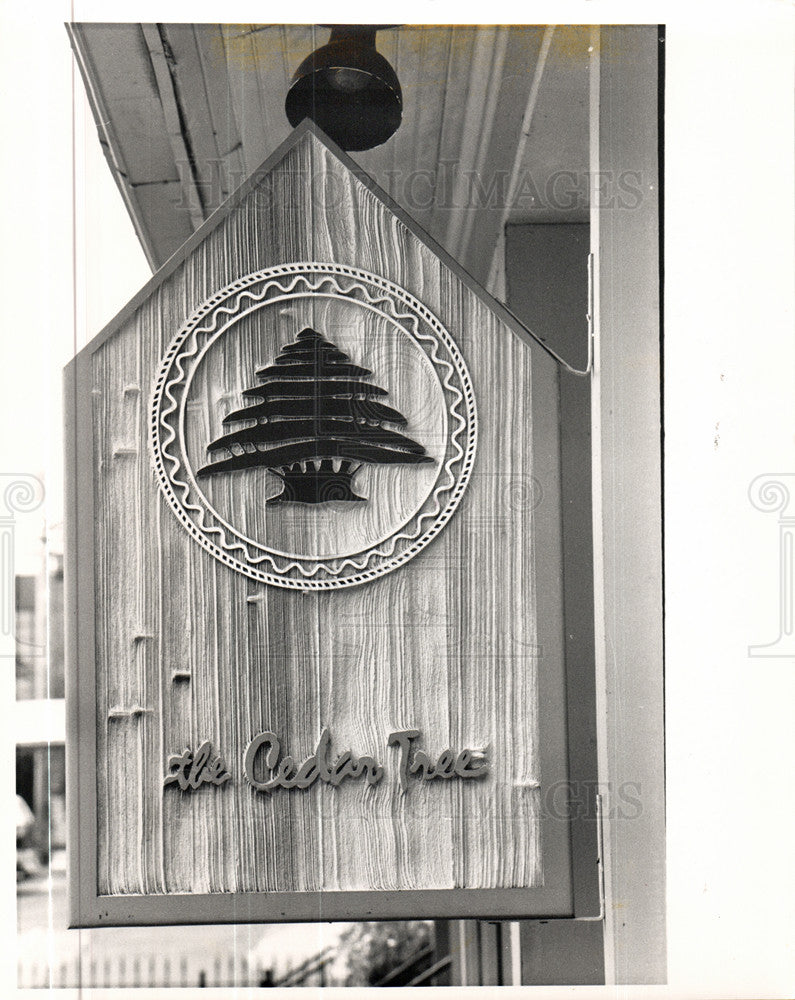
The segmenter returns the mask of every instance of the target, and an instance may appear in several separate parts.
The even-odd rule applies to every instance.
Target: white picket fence
[[[51,965],[44,961],[19,961],[17,986],[23,988],[210,987],[302,986],[309,987],[330,985],[326,971],[336,955],[333,947],[327,947],[299,964],[276,960],[275,968],[267,969],[251,961],[244,955],[209,955],[202,957],[146,954],[130,956],[121,954],[96,960],[81,960],[77,957]]]
[[[260,985],[267,976],[266,970],[253,966],[245,956],[209,956],[202,960],[176,955],[150,955],[119,955],[91,961],[81,960],[77,957],[50,966],[46,959],[38,962],[29,959],[18,963],[18,988],[28,988],[202,987],[243,987]],[[311,982],[301,981],[299,985],[316,985]]]

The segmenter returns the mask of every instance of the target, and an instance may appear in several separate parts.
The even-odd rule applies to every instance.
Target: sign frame
[[[66,639],[67,755],[70,923],[72,927],[135,925],[440,918],[518,919],[596,915],[599,908],[599,853],[597,824],[588,810],[569,808],[570,786],[596,782],[596,754],[568,753],[568,743],[578,738],[567,725],[567,706],[579,687],[588,687],[564,661],[562,626],[559,635],[561,672],[539,670],[539,732],[542,816],[540,820],[546,885],[532,888],[371,890],[288,892],[223,892],[207,894],[105,895],[98,894],[97,735],[93,524],[95,500],[92,413],[93,353],[154,292],[304,134],[311,131],[456,277],[472,290],[497,317],[532,348],[540,362],[533,367],[534,439],[557,421],[557,392],[548,372],[554,363],[512,313],[484,290],[342,151],[307,119],[153,277],[129,303],[67,366],[64,377],[66,464]],[[560,497],[548,497],[548,510],[556,509],[558,520],[554,532],[538,531],[536,558],[540,576],[559,561]],[[538,617],[561,615],[562,583],[555,573],[555,583],[538,588]],[[555,457],[538,448],[537,466],[541,475]],[[569,761],[587,759],[587,774],[572,774]],[[547,376],[542,382],[539,371],[545,363]],[[567,792],[554,798],[562,786]]]

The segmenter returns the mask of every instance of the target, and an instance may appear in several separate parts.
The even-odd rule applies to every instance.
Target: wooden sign
[[[507,312],[477,286],[314,127],[305,122],[67,368],[70,493],[68,523],[70,860],[73,925],[406,917],[562,915],[572,913],[570,830],[565,814],[549,806],[567,779],[561,580],[556,366]]]

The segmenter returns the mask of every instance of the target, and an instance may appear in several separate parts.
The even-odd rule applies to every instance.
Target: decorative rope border
[[[477,417],[471,380],[464,361],[453,339],[433,313],[413,296],[389,280],[360,269],[335,263],[297,262],[254,272],[228,285],[202,304],[182,327],[166,350],[155,386],[150,423],[152,456],[162,493],[180,522],[197,542],[221,562],[255,580],[288,589],[320,590],[359,585],[401,566],[425,547],[442,529],[458,506],[471,473],[477,440]],[[444,464],[445,482],[439,483],[413,518],[413,531],[399,530],[379,545],[354,556],[305,560],[296,555],[280,565],[278,556],[252,540],[247,540],[264,554],[255,556],[242,542],[229,540],[223,527],[206,523],[207,508],[191,502],[191,486],[185,479],[184,443],[178,431],[186,398],[186,366],[199,351],[199,335],[217,335],[222,318],[228,326],[243,309],[243,301],[269,304],[268,293],[275,288],[279,299],[316,293],[329,283],[341,297],[356,302],[355,292],[363,294],[370,306],[386,305],[393,321],[408,321],[411,335],[426,356],[422,341],[429,343],[431,363],[443,371],[442,386],[454,399],[448,410],[454,424],[447,452],[453,451]],[[400,542],[412,543],[395,555],[395,550]],[[433,333],[421,330],[420,319],[424,320]],[[434,520],[421,535],[423,521]],[[410,311],[398,311],[395,299]],[[439,355],[440,344],[451,360]],[[383,560],[378,566],[369,565],[376,557]],[[271,572],[259,567],[264,561],[270,565]],[[338,276],[348,280],[347,288],[340,284]],[[233,551],[242,551],[243,559],[235,558]],[[442,495],[449,494],[443,510]],[[222,304],[234,296],[231,306]],[[260,292],[252,287],[263,283]],[[298,571],[299,577],[286,575]],[[373,295],[367,286],[375,286]]]

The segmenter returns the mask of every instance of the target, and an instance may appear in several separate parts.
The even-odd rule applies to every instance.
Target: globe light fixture
[[[335,142],[345,151],[362,151],[381,145],[393,135],[401,123],[402,111],[402,93],[397,76],[391,65],[375,48],[375,32],[390,25],[333,25],[328,43],[311,53],[299,66],[294,75],[286,98],[285,109],[290,124],[294,127],[308,116]]]

